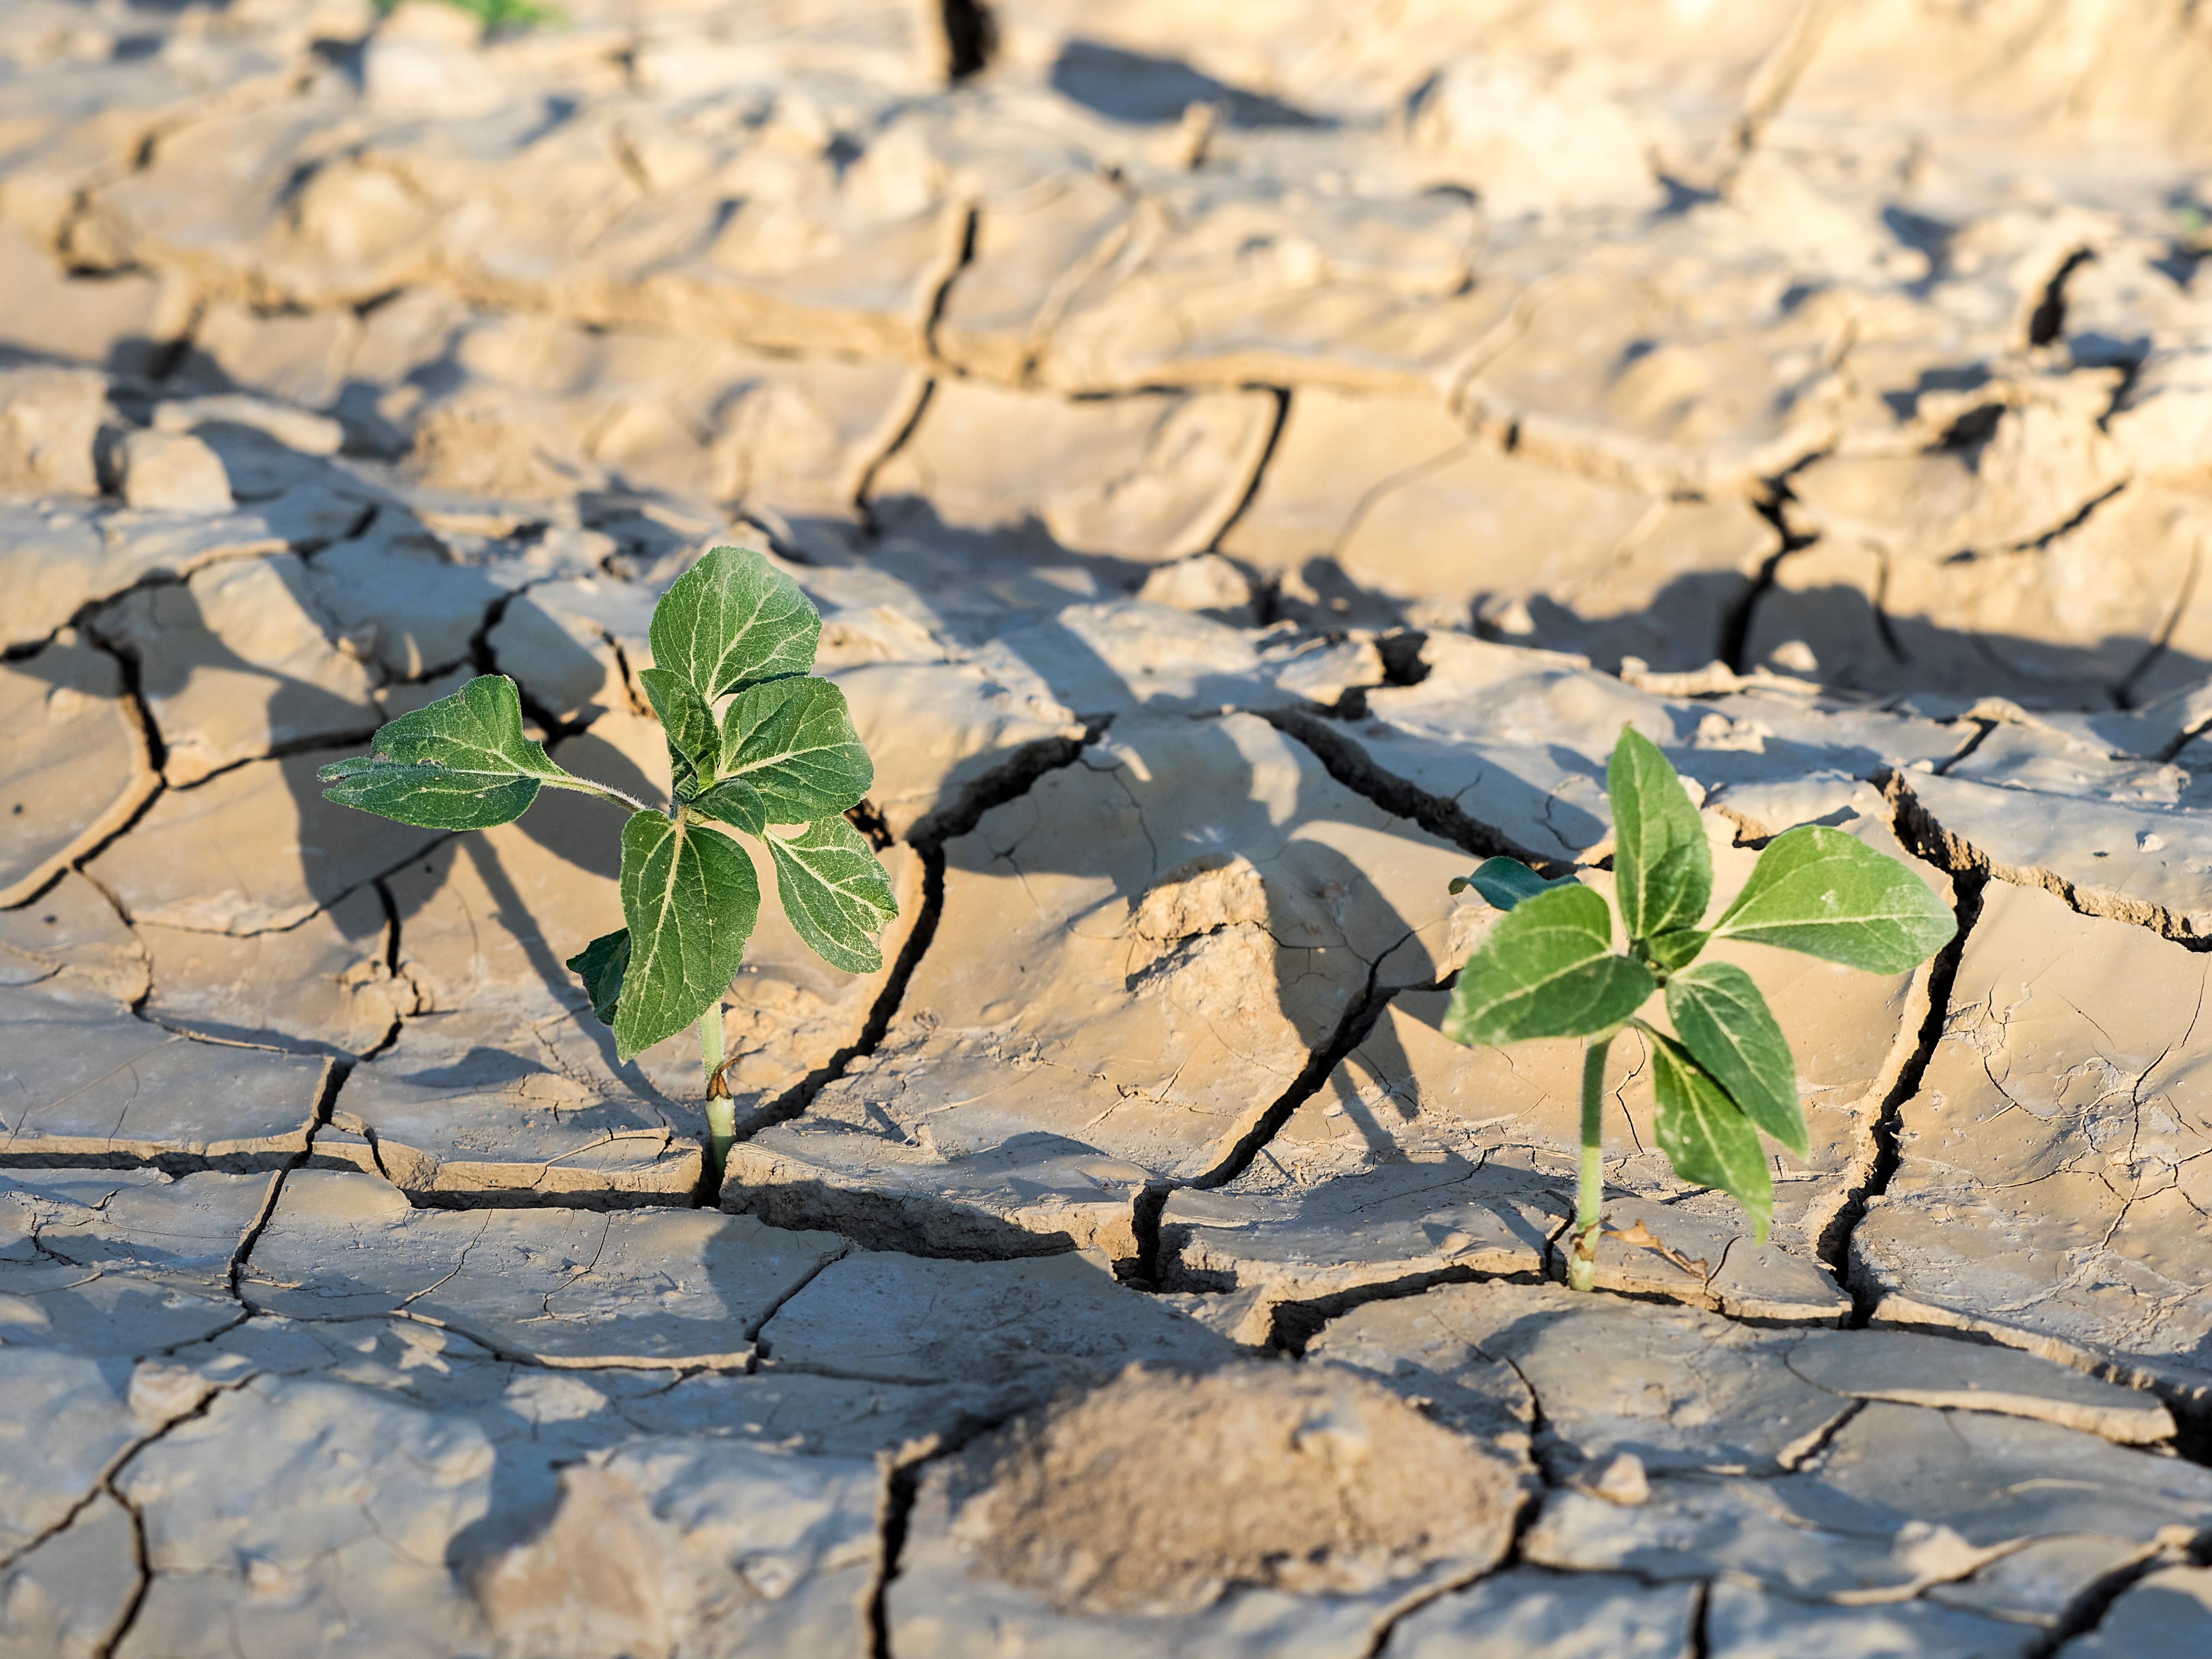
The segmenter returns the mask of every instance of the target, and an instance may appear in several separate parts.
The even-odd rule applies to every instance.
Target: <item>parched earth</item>
[[[2212,10],[2175,0],[571,0],[562,21],[483,39],[458,11],[345,0],[6,0],[0,44],[0,1650],[10,1655],[1226,1659],[2079,1659],[2212,1650]],[[683,1038],[623,1066],[562,961],[617,917],[613,814],[570,799],[473,836],[413,831],[324,803],[314,769],[477,672],[507,672],[564,765],[636,793],[667,781],[638,680],[655,595],[707,546],[768,549],[809,592],[878,775],[862,811],[902,899],[880,974],[836,973],[770,921],[729,995],[742,1137],[720,1192],[703,1191],[696,1054]],[[1625,723],[1661,743],[1701,801],[1725,894],[1782,828],[1827,823],[1906,858],[1959,913],[1958,943],[1891,980],[1743,947],[1795,1040],[1814,1150],[1778,1160],[1771,1243],[1656,1152],[1643,1054],[1616,1049],[1600,1294],[1561,1289],[1578,1058],[1568,1044],[1462,1050],[1438,1033],[1449,980],[1493,914],[1447,882],[1495,852],[1607,881],[1602,759]]]

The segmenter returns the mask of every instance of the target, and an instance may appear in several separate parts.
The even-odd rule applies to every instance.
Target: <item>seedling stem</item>
[[[734,1140],[734,1103],[723,1075],[725,1042],[722,1001],[717,997],[701,1017],[697,1027],[700,1038],[705,1107],[709,1143],[707,1156],[709,1194],[719,1193],[728,1149]]]
[[[1568,1280],[1571,1290],[1586,1291],[1595,1288],[1595,1251],[1601,1220],[1602,1172],[1601,1136],[1604,1073],[1613,1033],[1607,1033],[1591,1041],[1585,1050],[1582,1090],[1581,1142],[1576,1236],[1569,1263]]]

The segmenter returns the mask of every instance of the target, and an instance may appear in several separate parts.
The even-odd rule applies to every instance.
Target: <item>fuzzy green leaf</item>
[[[1656,1035],[1651,1038],[1656,1104],[1655,1133],[1680,1180],[1729,1192],[1753,1219],[1755,1242],[1764,1242],[1771,1223],[1772,1206],[1771,1176],[1755,1128],[1717,1083],[1680,1046]]]
[[[751,860],[736,842],[684,816],[672,820],[656,811],[634,814],[623,831],[620,892],[632,948],[613,1024],[618,1057],[623,1061],[694,1023],[726,990],[737,971],[757,915],[760,893]]]
[[[1503,911],[1511,911],[1519,902],[1573,879],[1548,880],[1519,860],[1504,857],[1494,857],[1485,860],[1468,878],[1455,878],[1448,885],[1454,895],[1471,886],[1490,906]]]
[[[1698,956],[1710,938],[1708,932],[1694,929],[1682,929],[1658,935],[1645,942],[1650,960],[1663,970],[1671,973],[1680,970]]]
[[[720,734],[711,707],[686,678],[672,671],[656,667],[641,671],[637,677],[663,726],[670,755],[674,794],[680,800],[697,793],[702,783],[712,784],[720,753]]]
[[[1462,1044],[1504,1044],[1530,1038],[1585,1036],[1619,1025],[1634,1013],[1654,989],[1654,980],[1642,966],[1612,951],[1612,915],[1603,898],[1587,886],[1571,883],[1521,902],[1497,921],[1460,973],[1443,1027],[1444,1036]]]
[[[726,693],[757,682],[808,672],[812,665],[820,633],[819,615],[799,586],[756,551],[724,546],[709,551],[673,583],[657,605],[648,630],[656,667],[679,674],[710,704]]]
[[[1625,726],[1607,766],[1607,792],[1615,830],[1615,896],[1628,937],[1636,941],[1698,925],[1711,896],[1713,862],[1698,815],[1674,768],[1657,747],[1632,727]]]
[[[1878,973],[1899,973],[1911,969],[1948,942],[1957,932],[1954,914],[1911,869],[1838,829],[1810,824],[1786,831],[1769,843],[1742,890],[1716,925],[1714,935],[1763,943]]]
[[[519,696],[513,680],[495,675],[476,678],[454,694],[386,723],[371,738],[369,754],[326,764],[317,774],[328,799],[414,826],[455,830],[480,829],[511,822],[530,807],[544,781],[571,776],[549,759],[542,744],[524,734]]]
[[[763,836],[768,826],[767,806],[759,792],[745,779],[726,780],[694,798],[689,804],[695,812],[754,836]]]
[[[626,927],[593,939],[579,953],[567,960],[566,965],[580,975],[597,1018],[604,1024],[613,1024],[630,951],[630,936]]]
[[[1734,964],[1712,961],[1670,978],[1665,993],[1668,1012],[1682,1046],[1722,1086],[1753,1123],[1804,1159],[1809,1156],[1809,1139],[1801,1108],[1794,1062],[1787,1040],[1750,975]]]
[[[842,817],[817,821],[790,841],[774,835],[764,837],[776,864],[779,895],[787,920],[806,944],[832,966],[854,973],[871,973],[882,967],[882,956],[875,935],[898,913],[890,879],[866,839]]]
[[[806,676],[756,685],[740,693],[724,713],[720,776],[742,781],[758,793],[765,823],[778,824],[809,823],[841,814],[861,799],[873,781],[872,764],[852,723],[842,691],[829,680]]]

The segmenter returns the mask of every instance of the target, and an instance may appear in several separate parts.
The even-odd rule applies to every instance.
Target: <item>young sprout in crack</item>
[[[656,605],[648,631],[655,665],[637,675],[665,732],[673,777],[673,799],[663,809],[563,770],[524,731],[518,689],[503,675],[477,677],[453,696],[396,719],[376,732],[368,755],[327,764],[319,773],[327,799],[415,826],[458,830],[489,828],[520,818],[544,786],[582,792],[631,810],[621,833],[619,889],[625,927],[597,939],[570,960],[623,1062],[696,1022],[701,1039],[711,1186],[718,1187],[735,1123],[725,1076],[722,995],[738,970],[761,902],[753,861],[732,835],[750,835],[769,848],[786,917],[809,946],[836,969],[866,974],[882,966],[876,935],[897,912],[889,878],[867,842],[844,817],[872,785],[872,766],[836,684],[811,674],[821,620],[803,591],[755,551],[715,548],[676,580]]]
[[[1954,937],[1952,913],[1909,867],[1838,830],[1812,824],[1787,830],[1767,844],[1740,894],[1709,926],[1701,924],[1713,892],[1712,859],[1697,809],[1662,750],[1632,727],[1625,727],[1607,765],[1607,790],[1615,832],[1613,905],[1571,877],[1549,881],[1513,859],[1492,858],[1451,890],[1472,886],[1503,915],[1459,972],[1443,1032],[1459,1043],[1502,1045],[1538,1038],[1584,1037],[1578,1197],[1567,1280],[1573,1290],[1594,1289],[1601,1212],[1601,1104],[1606,1059],[1613,1037],[1632,1024],[1651,1045],[1656,1139],[1680,1180],[1729,1192],[1751,1218],[1756,1241],[1764,1242],[1772,1216],[1772,1178],[1759,1138],[1762,1131],[1802,1158],[1810,1152],[1790,1046],[1749,973],[1731,963],[1697,960],[1714,940],[1749,940],[1886,975],[1910,970]],[[1667,1031],[1638,1012],[1662,987]],[[1612,908],[1617,908],[1627,951],[1616,951]]]
[[[445,3],[477,19],[487,30],[517,29],[536,24],[560,24],[568,20],[559,6],[537,3],[535,0],[443,0]],[[375,0],[375,9],[382,15],[396,10],[401,0]]]

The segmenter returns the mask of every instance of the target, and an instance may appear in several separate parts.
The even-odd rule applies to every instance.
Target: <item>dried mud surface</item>
[[[557,22],[486,33],[452,8],[351,0],[10,0],[0,40],[0,1648],[32,1656],[1036,1656],[2082,1658],[2212,1644],[2212,15],[2185,0],[574,0]],[[562,764],[634,793],[665,787],[666,757],[638,685],[653,599],[707,546],[763,548],[806,588],[878,773],[864,809],[902,907],[878,975],[833,972],[770,917],[728,997],[741,1136],[720,1191],[703,1191],[696,1060],[682,1038],[623,1065],[562,963],[618,915],[611,817],[574,799],[473,836],[413,832],[322,801],[315,767],[478,672],[506,672]],[[1571,1047],[1464,1051],[1438,1031],[1449,979],[1493,914],[1446,883],[1495,852],[1608,881],[1603,759],[1625,722],[1661,744],[1699,798],[1724,898],[1772,834],[1817,820],[1911,860],[1962,928],[1932,964],[1887,980],[1744,950],[1794,1039],[1813,1149],[1781,1158],[1769,1243],[1657,1154],[1644,1054],[1616,1045],[1599,1295],[1559,1286],[1577,1112]]]
[[[1193,1379],[1133,1371],[1000,1437],[973,1443],[964,1460],[977,1474],[955,1528],[973,1538],[986,1571],[1015,1586],[1039,1589],[1075,1610],[1189,1617],[1212,1606],[1230,1585],[1258,1585],[1306,1595],[1356,1594],[1450,1560],[1478,1571],[1496,1564],[1510,1541],[1517,1494],[1505,1464],[1425,1418],[1385,1388],[1322,1368],[1233,1367]]]

